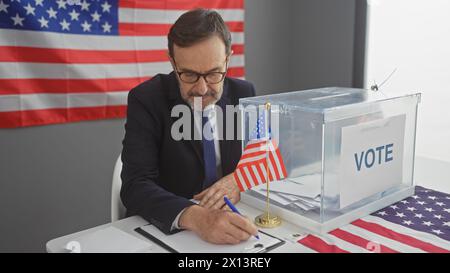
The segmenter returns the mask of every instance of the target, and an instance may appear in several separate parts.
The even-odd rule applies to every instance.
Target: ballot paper
[[[309,211],[315,208],[315,206],[310,206],[301,202],[296,202],[292,203],[294,206],[298,207],[304,211]]]
[[[129,253],[146,252],[150,250],[153,245],[147,241],[142,240],[117,228],[111,226],[82,236],[81,236],[73,240],[66,244],[65,249],[71,252],[80,253]]]
[[[319,175],[304,175],[304,176],[293,178],[289,178],[283,181],[274,181],[269,183],[269,199],[278,203],[284,206],[294,206],[306,211],[316,208],[320,206],[321,192],[321,181]],[[262,184],[251,189],[255,193],[266,196],[267,194],[267,184]]]
[[[318,197],[318,200],[312,199],[308,199],[297,197],[291,195],[291,196],[284,194],[270,191],[269,198],[271,201],[275,201],[279,203],[284,206],[292,206],[297,207],[305,211],[307,211],[311,210],[320,206],[320,197]],[[266,190],[262,189],[258,191],[253,191],[257,193],[262,197],[266,197]]]
[[[296,203],[301,203],[308,204],[313,207],[318,206],[320,206],[320,195],[315,198],[314,199],[305,197],[301,197],[297,195],[292,194],[288,194],[277,192],[272,192],[279,196],[289,200]]]

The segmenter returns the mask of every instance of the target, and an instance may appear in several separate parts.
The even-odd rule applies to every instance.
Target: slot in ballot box
[[[240,99],[241,123],[242,127],[241,134],[244,149],[249,141],[267,134],[275,142],[280,153],[287,176],[281,180],[270,182],[270,211],[284,219],[313,232],[325,233],[412,195],[414,191],[413,179],[417,108],[420,101],[420,93],[389,97],[383,93],[370,90],[332,87],[284,93]],[[243,173],[253,185],[250,189],[242,193],[242,202],[254,207],[264,209],[266,200],[266,185],[252,181],[251,167]],[[265,107],[266,103],[270,103],[270,114]]]

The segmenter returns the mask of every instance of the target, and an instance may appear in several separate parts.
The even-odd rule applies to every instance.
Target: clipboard
[[[149,224],[144,226],[136,228],[135,231],[155,243],[172,253],[251,253],[265,253],[273,250],[285,244],[285,241],[272,235],[266,233],[262,231],[259,231],[259,240],[252,236],[249,240],[235,245],[219,245],[210,243],[203,240],[199,237],[194,232],[186,230],[170,235],[166,235],[153,225]]]

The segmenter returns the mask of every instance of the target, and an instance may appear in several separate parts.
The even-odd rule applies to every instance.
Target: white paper
[[[289,205],[294,205],[306,211],[307,211],[320,206],[321,180],[318,174],[306,175],[288,179],[281,181],[272,181],[269,185],[269,200],[277,202],[284,206]],[[267,196],[267,184],[263,184],[252,188],[253,191],[263,196]]]
[[[339,178],[340,192],[340,208],[343,208],[353,203],[394,186],[402,183],[403,150],[405,126],[405,115],[399,115],[393,117],[342,128],[342,136]],[[388,156],[390,160],[386,162],[386,146],[392,144],[388,150],[392,152]],[[375,153],[367,153],[368,149],[372,149]],[[385,146],[385,148],[378,150],[375,148]],[[365,157],[366,152],[368,155],[367,163]],[[364,151],[364,158],[360,157]],[[374,161],[371,160],[374,154]]]
[[[320,195],[320,180],[318,184],[315,178],[308,180],[302,180],[308,183],[299,182],[295,183],[288,180],[280,181],[276,181],[270,182],[269,187],[269,191],[271,191],[299,196],[313,199]],[[267,186],[264,184],[252,188],[258,190],[264,190],[265,192]],[[297,181],[302,181],[299,177]],[[302,176],[305,177],[310,177],[308,176]]]
[[[259,235],[259,240],[253,236],[247,241],[234,245],[213,244],[203,240],[191,231],[185,230],[175,234],[170,235],[166,235],[154,226],[152,225],[147,225],[140,228],[157,238],[172,248],[181,253],[195,253],[199,252],[210,253],[251,253],[260,251],[281,241],[280,240],[269,236],[260,232]],[[263,248],[255,247],[256,244],[261,244]]]
[[[293,202],[288,200],[288,199],[281,197],[277,194],[271,192],[269,195],[269,199],[272,201],[275,201],[283,205],[288,205]],[[255,192],[265,197],[266,195],[266,191],[263,189],[254,190],[254,192]]]
[[[313,207],[303,204],[305,203],[299,202],[294,202],[296,203],[292,203],[296,206],[300,208],[305,211],[308,211],[316,207],[313,206]]]
[[[270,193],[273,193],[286,199],[292,202],[298,201],[299,199],[299,197],[297,196],[276,192],[271,191]]]

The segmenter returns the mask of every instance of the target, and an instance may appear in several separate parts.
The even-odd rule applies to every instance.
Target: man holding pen
[[[223,197],[228,196],[230,203],[236,204],[240,199],[240,192],[232,174],[241,156],[241,141],[237,139],[236,114],[233,123],[234,139],[219,139],[217,124],[226,124],[225,106],[238,104],[239,98],[254,96],[255,92],[253,85],[246,81],[225,77],[232,53],[230,32],[218,13],[210,10],[196,9],[183,14],[172,27],[168,36],[169,57],[173,70],[169,75],[160,74],[132,89],[128,96],[128,108],[122,154],[123,169],[121,174],[122,182],[121,197],[129,216],[138,214],[167,234],[171,234],[183,229],[192,230],[208,242],[222,244],[236,244],[257,234],[257,229],[251,221],[237,213],[229,211]],[[177,119],[173,115],[173,109],[180,105],[189,107],[193,130],[210,128],[213,139],[178,139],[173,136],[173,126]],[[201,101],[203,115],[201,124],[197,124],[193,118],[194,101]],[[223,108],[223,116],[217,115],[217,107]],[[223,126],[222,136],[225,138],[227,126]],[[196,199],[200,204],[194,203],[189,199]]]

